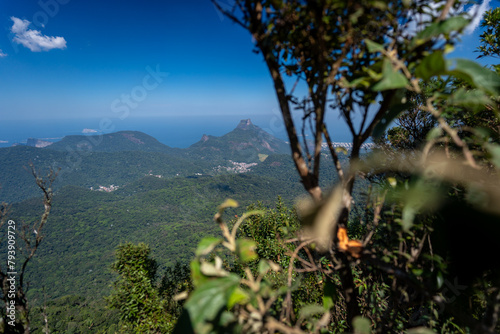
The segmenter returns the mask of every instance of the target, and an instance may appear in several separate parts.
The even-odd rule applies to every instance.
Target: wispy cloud
[[[4,53],[3,52],[0,48],[0,58],[5,57],[8,55]]]
[[[66,48],[66,40],[62,37],[55,37],[43,35],[39,30],[35,30],[29,29],[30,21],[26,20],[22,20],[15,17],[11,17],[13,24],[11,30],[15,35],[13,41],[24,46],[28,48],[34,52],[44,51],[48,51],[52,49],[62,49]]]
[[[478,27],[483,17],[485,12],[490,9],[490,0],[482,0],[484,1],[480,4],[475,4],[471,6],[471,7],[467,9],[467,12],[472,19],[471,23],[468,25],[464,32],[465,35],[469,35],[473,33]]]

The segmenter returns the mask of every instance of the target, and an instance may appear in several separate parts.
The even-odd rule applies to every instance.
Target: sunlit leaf
[[[388,177],[387,180],[389,184],[393,187],[396,187],[397,186],[397,182],[396,178],[392,177]]]
[[[232,199],[227,199],[218,207],[219,211],[222,211],[227,208],[232,207],[237,207],[239,206],[238,202]]]
[[[402,227],[404,231],[409,231],[413,224],[415,216],[418,211],[417,209],[419,205],[418,205],[414,203],[407,203],[403,209],[402,214]]]
[[[236,251],[239,257],[242,262],[249,262],[257,259],[258,257],[255,251],[256,247],[255,241],[254,241],[250,239],[238,239],[236,243]]]
[[[206,322],[214,320],[219,313],[227,306],[231,296],[235,289],[239,286],[240,280],[239,276],[232,274],[229,276],[208,281],[197,288],[191,294],[185,305],[186,310],[187,310],[194,328],[197,333],[206,333],[207,331]]]
[[[201,269],[201,264],[199,260],[194,260],[190,262],[191,276],[193,283],[193,285],[196,287],[202,284],[207,280],[206,276],[202,274]]]
[[[234,305],[239,304],[243,304],[247,302],[250,298],[247,292],[242,289],[238,286],[232,293],[229,298],[227,305],[230,310]]]
[[[341,146],[337,147],[336,146],[335,151],[338,153],[342,153],[346,155],[348,154],[348,152],[346,148]]]
[[[436,275],[436,280],[437,288],[439,289],[443,286],[444,282],[444,278],[441,272],[438,272],[437,277]]]
[[[392,89],[405,88],[408,84],[408,80],[401,72],[394,69],[389,59],[385,59],[383,65],[382,73],[383,75],[382,80],[375,84],[372,89],[375,91],[382,91]]]
[[[380,44],[372,41],[368,39],[364,39],[365,42],[369,52],[372,53],[376,52],[380,52],[384,51],[384,49],[383,45]]]
[[[448,68],[454,67],[455,68],[447,73],[462,79],[474,87],[484,90],[488,93],[496,96],[500,95],[500,76],[495,72],[488,69],[473,61],[466,59],[453,59],[448,61],[449,63]]]
[[[422,275],[424,270],[420,268],[414,268],[413,270],[412,268],[412,273],[417,276],[421,276]]]
[[[199,243],[195,253],[197,257],[198,256],[206,255],[211,252],[214,248],[216,246],[223,241],[219,238],[211,237],[204,237]]]

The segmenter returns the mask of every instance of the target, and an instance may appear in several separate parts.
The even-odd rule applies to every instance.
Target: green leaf
[[[227,208],[232,207],[234,208],[239,206],[238,202],[232,199],[226,199],[218,208],[220,212],[225,210]]]
[[[255,251],[256,247],[256,245],[254,241],[250,239],[238,239],[236,242],[236,251],[241,261],[245,263],[248,262],[252,261],[257,259],[258,257]]]
[[[371,332],[371,324],[370,320],[361,316],[356,316],[353,320],[353,324],[354,334],[370,334]]]
[[[419,268],[414,268],[413,270],[412,268],[412,273],[416,276],[421,276],[423,273],[423,269]]]
[[[223,241],[219,238],[211,237],[205,237],[200,241],[196,250],[195,255],[198,256],[206,255],[211,252],[214,248],[216,246]]]
[[[427,56],[423,59],[417,67],[415,72],[416,76],[421,78],[426,81],[430,79],[431,77],[439,75],[446,74],[446,64],[443,55],[442,51],[438,50]]]
[[[206,322],[214,320],[220,312],[222,312],[229,302],[230,298],[234,291],[239,285],[240,281],[240,277],[234,274],[229,275],[229,276],[208,281],[197,288],[192,292],[190,297],[186,302],[185,307],[188,312],[190,318],[195,331],[198,333],[207,333],[211,328],[206,326]]]
[[[498,168],[500,168],[500,146],[495,144],[485,144],[486,149],[487,149],[491,156],[491,159],[494,165]]]
[[[247,302],[250,298],[250,297],[247,292],[242,289],[238,286],[232,293],[229,298],[227,305],[227,306],[230,310],[234,305],[239,304],[243,304]]]
[[[368,88],[371,84],[372,78],[368,76],[363,76],[355,79],[350,82],[349,82],[344,78],[340,79],[342,80],[342,85],[346,88],[350,88],[361,87]],[[382,76],[380,74],[379,77],[375,80],[379,80]]]
[[[341,146],[337,147],[336,146],[335,151],[338,153],[342,153],[346,155],[348,155],[348,152],[346,148]]]
[[[223,223],[222,218],[221,218],[223,213],[226,208],[233,207],[238,207],[238,205],[239,205],[237,201],[230,199],[226,199],[218,208],[218,212],[215,214],[214,219],[216,222],[220,224]]]
[[[193,285],[196,287],[202,284],[206,281],[207,281],[207,277],[201,273],[201,265],[199,260],[194,260],[190,262],[191,276],[193,283]]]
[[[494,105],[491,100],[483,91],[479,90],[469,90],[462,88],[460,88],[450,95],[446,102],[450,105],[463,106],[471,109],[475,111],[483,110],[486,105]]]
[[[268,262],[268,260],[262,259],[259,262],[258,267],[258,271],[260,275],[265,275],[271,268],[271,267]]]
[[[443,35],[447,35],[455,31],[459,31],[464,28],[468,25],[470,21],[461,16],[455,16],[443,21],[433,23],[429,25],[415,36],[412,42],[412,46],[414,47],[422,44],[433,38],[438,37],[443,34]]]
[[[451,68],[453,64],[455,68],[447,73],[464,80],[471,85],[484,91],[492,95],[496,96],[500,95],[500,76],[495,72],[488,69],[473,61],[466,59],[454,59],[448,61],[448,68]]]
[[[372,41],[368,39],[364,39],[365,42],[369,52],[371,53],[378,52],[382,52],[385,50],[383,46],[383,45],[380,44]]]
[[[323,307],[325,310],[329,310],[334,306],[337,301],[338,295],[337,289],[334,283],[328,279],[325,279],[325,281],[323,287]]]
[[[443,286],[444,282],[444,278],[441,272],[438,272],[438,273],[436,277],[437,288],[439,289]]]
[[[392,103],[387,112],[383,117],[376,125],[373,131],[372,136],[375,140],[376,139],[380,138],[384,133],[393,120],[397,118],[400,114],[402,112],[408,109],[412,105],[408,102],[402,102],[405,94],[405,89],[399,89],[393,99],[394,103]]]
[[[397,186],[397,182],[396,178],[392,177],[387,177],[387,179],[388,183],[392,186],[390,187],[395,187]]]
[[[413,225],[413,223],[416,213],[418,212],[417,207],[412,203],[410,203],[404,206],[402,213],[402,227],[404,231],[408,232]]]
[[[381,91],[393,89],[403,88],[408,85],[408,81],[406,77],[400,72],[394,69],[389,59],[384,59],[382,72],[383,76],[381,81],[380,81],[371,88],[375,91]]]
[[[409,231],[413,224],[415,216],[425,210],[434,210],[440,201],[440,190],[439,185],[434,182],[429,181],[425,179],[419,179],[410,189],[402,194],[405,201],[404,207],[402,211],[402,219],[401,224],[404,231]]]
[[[432,140],[441,136],[443,132],[443,131],[441,127],[435,127],[429,131],[426,137],[426,140]]]
[[[325,309],[321,306],[316,304],[310,304],[312,305],[307,305],[302,308],[299,312],[301,320],[302,319],[306,319],[310,318],[314,315],[319,314],[323,314],[325,313]]]

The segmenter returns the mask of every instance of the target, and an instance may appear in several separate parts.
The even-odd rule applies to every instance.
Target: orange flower
[[[338,243],[338,248],[343,251],[348,253],[352,256],[356,258],[360,258],[363,247],[361,242],[357,240],[349,240],[346,228],[342,227],[338,227],[337,237],[339,242]]]

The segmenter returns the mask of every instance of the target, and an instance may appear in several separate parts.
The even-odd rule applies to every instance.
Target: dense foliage
[[[271,285],[265,277],[269,270],[280,272],[266,260],[261,260],[261,271],[252,272],[250,262],[256,259],[254,240],[236,237],[221,218],[222,212],[235,203],[227,200],[216,217],[225,239],[204,239],[199,245],[192,270],[195,287],[185,305],[195,333],[210,333],[225,330],[261,333],[273,332],[294,333],[346,330],[357,332],[412,332],[455,331],[494,332],[498,327],[500,303],[499,261],[481,255],[495,253],[495,240],[500,232],[498,202],[500,185],[497,178],[498,158],[497,132],[500,79],[498,74],[471,61],[462,59],[446,60],[444,56],[470,21],[459,11],[459,2],[360,1],[260,1],[240,0],[232,7],[213,1],[222,12],[252,35],[256,51],[262,54],[272,78],[289,138],[296,169],[313,201],[299,205],[303,227],[295,241],[298,250],[310,248],[308,256],[303,258],[295,250],[287,267],[288,281],[280,287]],[[322,307],[302,307],[298,318],[293,316],[295,308],[291,295],[294,285],[293,273],[314,272],[324,288]],[[332,100],[332,109],[339,111],[353,136],[349,167],[340,165],[324,120]],[[323,140],[327,142],[340,182],[327,196],[320,185],[319,170]],[[390,154],[375,151],[370,157],[359,159],[360,146],[371,136],[380,138],[391,122],[398,118],[397,127],[389,130]],[[367,175],[375,184],[366,191],[365,214],[352,221],[353,185]],[[243,274],[225,272],[219,257],[208,261],[204,257],[220,243],[242,263]],[[313,150],[299,140],[297,126],[291,116],[293,106],[303,112],[304,126],[315,137]],[[206,312],[197,303],[211,294],[218,295],[217,301],[205,304]],[[294,92],[298,82],[308,89],[304,96]],[[272,313],[276,301],[285,311],[279,315]],[[288,92],[286,75],[297,80]],[[345,228],[352,229],[360,240],[350,239]],[[498,25],[489,12],[487,25]],[[186,322],[180,321],[177,328],[187,331]]]
[[[155,332],[166,332],[172,329],[172,324],[166,312],[165,302],[161,300],[158,290],[155,287],[155,281],[157,266],[156,262],[150,258],[150,250],[148,246],[142,243],[135,245],[129,243],[118,246],[116,254],[117,260],[112,266],[112,269],[120,275],[120,279],[114,283],[114,291],[107,299],[110,307],[116,309],[120,310],[120,317],[123,323],[123,330],[129,332],[138,332],[142,333]]]

